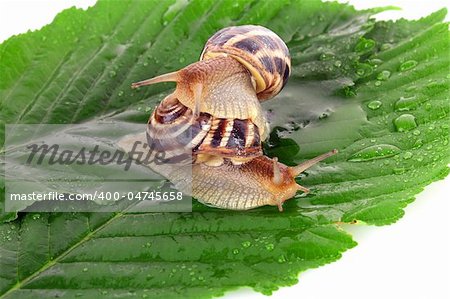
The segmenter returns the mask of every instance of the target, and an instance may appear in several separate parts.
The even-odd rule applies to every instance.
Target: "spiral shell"
[[[257,96],[259,100],[265,100],[273,97],[280,92],[287,82],[291,71],[291,61],[289,51],[286,45],[280,37],[272,31],[261,26],[251,25],[244,25],[224,28],[212,36],[207,42],[199,59],[204,60],[219,56],[230,56],[234,58],[244,65],[250,72],[255,80]]]
[[[217,166],[223,162],[223,158],[228,158],[237,163],[249,160],[262,154],[261,141],[258,128],[251,120],[247,119],[242,120],[238,119],[227,119],[214,117],[210,114],[201,112],[198,116],[194,115],[192,110],[180,103],[175,96],[171,94],[163,100],[150,117],[146,132],[148,144],[157,151],[164,152],[166,161],[168,159],[173,162],[178,162],[192,155],[200,162],[213,163]]]

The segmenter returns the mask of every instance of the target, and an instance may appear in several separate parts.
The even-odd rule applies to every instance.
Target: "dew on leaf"
[[[278,263],[285,263],[287,261],[285,256],[283,255],[281,255],[278,259]]]
[[[251,246],[251,242],[249,241],[245,241],[241,243],[242,247],[247,248]]]
[[[334,58],[335,57],[334,53],[326,52],[324,53],[322,53],[319,58],[319,60],[324,61],[330,60]]]
[[[337,67],[341,67],[342,66],[342,62],[340,60],[336,60],[334,63],[334,66]]]
[[[367,106],[372,110],[376,110],[380,108],[382,106],[382,102],[377,100],[369,102]]]
[[[364,77],[370,75],[373,71],[373,67],[371,65],[363,63],[361,63],[357,65],[356,74],[361,77]]]
[[[413,135],[417,136],[421,134],[420,130],[416,129],[412,131]]]
[[[374,58],[369,60],[368,59],[368,63],[374,66],[375,67],[377,67],[383,63],[384,62],[380,59]]]
[[[412,97],[400,97],[400,98],[395,104],[395,110],[398,111],[406,111],[415,109],[420,103],[420,99],[419,98],[415,96],[410,96]]]
[[[418,139],[414,142],[413,147],[413,148],[417,148],[415,149],[422,147],[423,145],[423,141],[422,139]]]
[[[407,151],[403,156],[404,159],[408,159],[412,158],[413,154],[411,152]]]
[[[377,80],[384,81],[388,80],[391,74],[391,72],[387,70],[384,70],[377,75]]]
[[[235,248],[232,250],[232,252],[235,256],[236,255],[239,253],[239,249]]]
[[[402,132],[409,131],[417,127],[417,125],[416,120],[414,116],[410,114],[405,114],[401,115],[394,120],[394,124],[398,132]]]
[[[362,53],[367,52],[373,49],[375,45],[375,41],[371,39],[369,39],[361,38],[357,44],[356,45],[354,50],[357,52]]]
[[[418,62],[414,60],[409,60],[404,62],[400,65],[399,70],[402,71],[406,71],[411,69],[417,66]]]
[[[374,85],[377,87],[381,86],[381,81],[377,81],[379,80],[375,81]]]
[[[381,45],[380,50],[383,51],[387,50],[393,47],[394,46],[390,43],[385,43]]]
[[[265,247],[268,251],[272,251],[274,248],[274,244],[270,243],[268,245],[267,243]]]
[[[398,147],[393,145],[387,144],[380,144],[378,145],[373,145],[365,148],[357,152],[350,157],[347,161],[354,162],[362,162],[391,157],[397,155],[402,151]]]

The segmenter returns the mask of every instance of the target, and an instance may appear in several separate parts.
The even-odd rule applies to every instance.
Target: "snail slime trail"
[[[150,168],[166,177],[178,188],[184,192],[192,187],[191,195],[206,205],[233,210],[245,210],[267,205],[278,206],[279,211],[283,210],[283,202],[295,196],[297,192],[309,193],[308,189],[296,183],[295,178],[304,171],[319,162],[337,153],[337,150],[333,149],[298,165],[290,167],[278,162],[278,157],[270,158],[262,153],[262,142],[269,137],[269,125],[260,102],[276,97],[287,83],[291,70],[291,61],[288,48],[281,38],[269,29],[260,26],[246,25],[226,28],[219,31],[208,40],[200,56],[200,61],[191,64],[180,70],[161,75],[131,84],[134,89],[162,82],[176,82],[177,86],[174,92],[166,97],[155,109],[149,119],[146,131],[147,143],[155,145],[156,151],[164,152],[166,157],[183,165],[188,165],[192,171],[192,180],[187,187],[183,174],[185,170],[153,163],[147,164]]]

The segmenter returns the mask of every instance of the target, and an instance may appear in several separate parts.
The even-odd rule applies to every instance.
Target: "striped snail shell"
[[[272,31],[262,26],[248,25],[223,28],[212,36],[207,42],[201,55],[200,60],[206,60],[222,55],[226,55],[234,58],[243,64],[251,72],[256,84],[256,91],[258,99],[263,100],[270,99],[279,93],[283,88],[287,82],[291,71],[291,61],[289,51],[283,40],[276,34]]]
[[[181,190],[189,193],[201,202],[215,207],[238,210],[244,210],[266,205],[277,205],[281,212],[284,201],[294,196],[299,189],[305,193],[310,190],[296,183],[295,178],[303,171],[322,160],[336,153],[336,149],[294,167],[290,167],[278,162],[277,158],[270,158],[263,155],[262,142],[268,137],[268,126],[260,102],[278,94],[287,82],[290,72],[290,58],[288,49],[282,40],[274,33],[268,29],[260,26],[247,25],[222,29],[210,38],[206,44],[199,61],[177,71],[132,84],[133,88],[161,82],[176,82],[177,86],[174,92],[166,97],[155,109],[150,117],[146,132],[146,142],[159,153],[164,153],[167,160],[189,166],[192,171],[192,181],[186,179],[187,172],[168,165],[149,164],[148,166],[168,178]]]

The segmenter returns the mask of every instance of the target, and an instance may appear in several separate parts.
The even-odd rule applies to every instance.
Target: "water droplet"
[[[411,69],[417,66],[418,62],[414,60],[409,60],[404,62],[400,65],[399,70],[402,71],[406,71]]]
[[[418,139],[414,142],[413,147],[414,148],[416,149],[422,147],[423,143],[423,140],[422,139]]]
[[[418,129],[414,130],[413,130],[412,134],[413,132],[413,135],[417,136],[421,134],[420,130],[416,130]]]
[[[245,241],[240,244],[245,248],[247,248],[251,246],[251,242],[249,241]]]
[[[419,99],[415,96],[411,96],[413,97],[400,97],[400,98],[395,104],[395,110],[398,111],[407,111],[415,109],[420,103],[420,99]]]
[[[109,73],[109,77],[113,78],[114,77],[118,74],[114,71],[110,71]]]
[[[377,87],[381,86],[382,82],[381,84],[381,81],[375,81],[374,85]]]
[[[239,249],[235,248],[232,250],[232,252],[235,256],[236,255],[239,253]]]
[[[391,72],[387,70],[384,70],[377,75],[377,80],[385,81],[388,80],[391,74]]]
[[[32,217],[33,220],[36,220],[40,218],[40,214],[34,214]]]
[[[373,67],[371,65],[363,63],[361,63],[357,65],[356,74],[361,77],[364,77],[370,75],[373,71]]]
[[[180,64],[181,63],[185,62],[185,59],[182,55],[179,59]]]
[[[380,59],[375,58],[373,59],[368,60],[368,63],[374,66],[375,67],[377,67],[383,63],[384,62]]]
[[[334,66],[337,67],[341,67],[342,66],[342,62],[340,60],[336,60],[334,63]]]
[[[278,259],[278,263],[285,263],[287,261],[284,255],[281,255]]]
[[[123,96],[124,92],[122,90],[118,92],[118,96],[121,97],[119,96]]]
[[[143,64],[143,66],[148,66],[148,62],[146,60]]]
[[[87,272],[88,270],[89,269],[85,267],[84,269],[83,267],[83,272]]]
[[[151,242],[147,242],[145,245],[145,247],[149,248],[153,245],[152,244]]]
[[[387,50],[391,48],[392,48],[393,45],[389,43],[384,43],[386,44],[381,45],[380,50],[383,51]]]
[[[403,156],[404,159],[408,159],[412,158],[413,154],[411,152],[407,151]]]
[[[359,53],[364,53],[369,51],[373,49],[375,45],[375,41],[370,39],[360,38],[359,42],[356,45],[354,50]]]
[[[356,162],[362,162],[379,159],[391,157],[397,155],[402,151],[398,147],[393,145],[387,144],[380,144],[378,145],[373,145],[363,149],[357,152],[350,157],[347,161]]]
[[[398,132],[402,132],[409,131],[417,127],[417,124],[414,116],[410,114],[403,114],[395,119],[394,122],[395,127]]]
[[[377,100],[373,101],[372,101],[366,106],[372,110],[376,110],[380,108],[382,106],[382,102],[381,102]]]
[[[270,243],[268,245],[267,243],[265,247],[268,251],[272,251],[274,248],[274,244]]]
[[[102,290],[101,293],[103,295],[107,295],[108,293],[108,291],[104,290]]]
[[[325,61],[333,59],[335,57],[334,53],[326,52],[324,53],[322,53],[319,58],[321,61]]]

